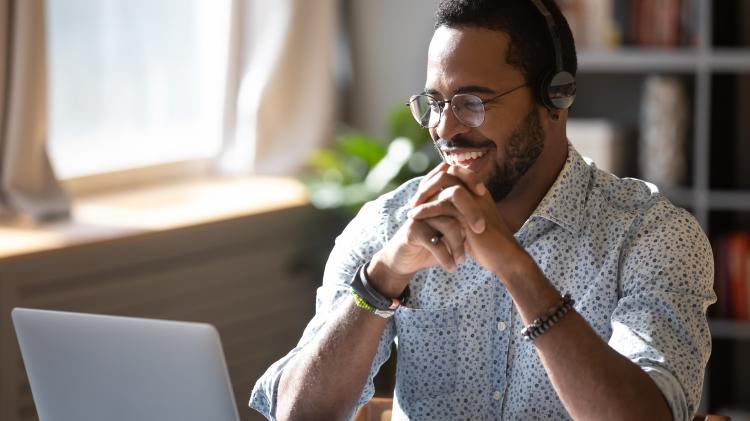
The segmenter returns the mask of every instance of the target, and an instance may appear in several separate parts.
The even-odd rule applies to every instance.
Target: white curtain
[[[312,150],[321,145],[331,136],[334,117],[334,57],[336,45],[338,0],[234,0],[232,14],[232,35],[225,115],[224,148],[219,160],[219,170],[224,173],[236,174],[249,173],[275,175],[291,174],[305,163]]]
[[[47,86],[44,0],[0,0],[0,214],[8,216],[27,215],[38,220],[67,215],[69,211],[69,200],[56,179],[46,151],[47,133]]]

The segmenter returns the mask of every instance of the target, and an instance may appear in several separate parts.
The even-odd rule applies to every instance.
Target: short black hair
[[[454,28],[465,26],[501,31],[507,33],[510,39],[506,62],[522,72],[527,82],[536,89],[543,74],[555,68],[555,56],[552,38],[544,17],[530,0],[443,0],[438,6],[435,17],[435,29],[443,26]],[[577,69],[577,58],[574,41],[569,25],[554,0],[541,0],[554,18],[560,38],[564,70],[575,76]]]

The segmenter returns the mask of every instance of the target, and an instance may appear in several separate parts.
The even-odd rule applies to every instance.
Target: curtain
[[[224,129],[224,146],[218,162],[219,172],[234,174],[250,173],[273,175],[286,175],[292,173],[303,165],[312,151],[330,138],[333,127],[335,102],[334,57],[336,46],[338,0],[234,0],[232,12],[230,54]]]
[[[69,200],[56,178],[46,152],[47,132],[47,94],[46,53],[44,0],[0,0],[0,214],[7,216],[28,215],[38,220],[69,215]]]

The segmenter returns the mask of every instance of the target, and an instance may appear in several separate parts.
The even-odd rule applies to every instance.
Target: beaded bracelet
[[[535,320],[521,331],[521,334],[526,341],[533,341],[545,332],[552,326],[558,322],[562,317],[572,309],[575,302],[572,298],[570,294],[566,293],[561,298],[557,305],[549,309],[546,315]]]

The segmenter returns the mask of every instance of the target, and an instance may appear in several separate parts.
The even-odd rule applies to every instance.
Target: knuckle
[[[453,198],[457,197],[458,192],[461,190],[461,186],[453,185],[442,190],[438,197],[439,197],[441,201],[445,202],[446,201],[453,200]]]
[[[451,174],[447,172],[441,172],[435,177],[436,181],[436,184],[440,184],[444,185],[450,183],[450,182],[453,178],[452,174]]]
[[[452,195],[456,195],[460,193],[463,189],[463,187],[459,185],[455,185],[448,187],[446,190]]]
[[[456,189],[454,193],[454,195],[457,199],[464,200],[470,197],[470,195],[466,188],[465,189],[462,185],[461,187]]]

